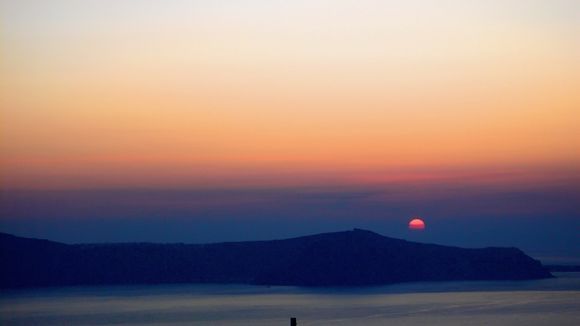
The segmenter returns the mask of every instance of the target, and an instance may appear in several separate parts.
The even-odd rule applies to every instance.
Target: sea
[[[1,290],[0,295],[0,325],[286,325],[290,325],[290,318],[295,317],[298,325],[484,325],[542,325],[551,326],[580,325],[580,273],[555,273],[556,278],[524,281],[479,281],[410,283],[373,287],[325,288],[313,288],[278,286],[261,286],[230,284],[184,284],[132,286],[70,287],[16,290]]]

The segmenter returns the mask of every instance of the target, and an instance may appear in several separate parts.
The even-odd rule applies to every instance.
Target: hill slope
[[[281,240],[208,244],[161,244],[139,243],[117,244],[88,244],[70,245],[44,240],[22,238],[0,233],[0,288],[68,285],[182,283],[235,283],[316,286],[341,286],[368,285],[415,281],[460,280],[511,280],[544,278],[552,276],[540,263],[515,248],[494,248],[472,249],[417,243],[387,237],[368,231],[356,229],[352,231],[321,234]]]

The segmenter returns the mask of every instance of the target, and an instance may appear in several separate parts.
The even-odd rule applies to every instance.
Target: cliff
[[[471,249],[411,242],[387,237],[368,231],[357,229],[350,231],[314,235],[282,240],[204,244],[162,244],[140,243],[114,244],[84,244],[70,245],[44,240],[22,238],[0,233],[0,288],[47,286],[119,284],[196,283],[234,283],[311,286],[354,286],[387,284],[401,282],[457,280],[512,280],[546,278],[551,276],[548,270],[517,248],[493,248]]]

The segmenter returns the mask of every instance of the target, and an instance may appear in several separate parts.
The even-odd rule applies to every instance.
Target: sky
[[[0,0],[0,231],[67,242],[136,241],[195,242],[266,239],[361,227],[384,234],[414,240],[466,246],[518,246],[532,254],[558,261],[580,259],[580,76],[580,2],[573,0],[408,0],[283,1],[261,0],[184,1],[120,0]],[[409,233],[405,224],[414,216],[422,216],[428,226],[422,233]]]

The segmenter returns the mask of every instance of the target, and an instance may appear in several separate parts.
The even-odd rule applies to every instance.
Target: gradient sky
[[[427,222],[426,240],[461,245],[519,245],[540,254],[580,257],[580,195],[580,2],[573,0],[541,0],[307,1],[241,0],[237,1],[55,0],[0,0],[0,183],[0,230],[67,241],[212,241],[277,237],[362,225],[381,233],[409,237],[404,230],[396,231],[413,215],[421,214]],[[487,232],[464,236],[469,224]]]

